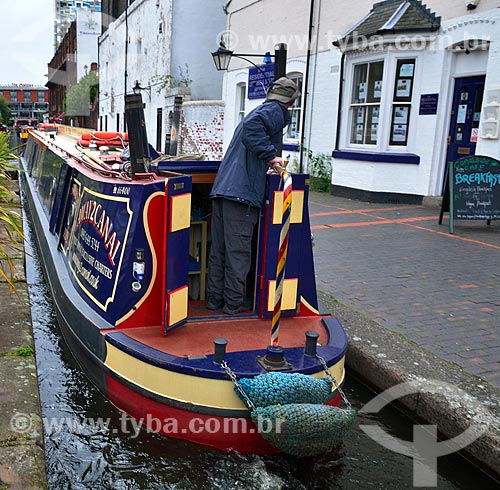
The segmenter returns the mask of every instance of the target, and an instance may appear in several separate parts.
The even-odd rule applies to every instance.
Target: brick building
[[[0,94],[7,102],[11,111],[11,119],[13,124],[20,120],[28,121],[34,124],[42,121],[43,115],[48,112],[48,92],[47,87],[29,84],[10,84],[6,85],[0,85]]]
[[[68,89],[76,84],[88,71],[97,71],[97,41],[100,31],[100,13],[92,11],[78,11],[75,18],[60,43],[52,59],[48,65],[48,81],[46,85],[49,89],[49,111],[51,117],[62,118],[65,114],[65,100]],[[83,113],[74,115],[79,125],[95,127],[96,116],[94,112],[95,107],[90,107],[90,99],[89,105]]]

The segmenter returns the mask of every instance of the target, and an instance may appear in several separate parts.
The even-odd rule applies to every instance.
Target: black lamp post
[[[221,42],[217,51],[211,53],[217,70],[222,71],[228,69],[232,57],[243,59],[251,64],[264,74],[265,79],[266,78],[265,74],[261,68],[252,61],[246,58],[257,57],[262,57],[262,55],[253,54],[237,53],[226,48],[222,42]],[[274,72],[274,80],[286,76],[286,70],[287,48],[286,44],[282,43],[275,46],[275,54],[273,55],[269,52],[264,53],[264,63],[270,63],[273,57],[275,61]]]

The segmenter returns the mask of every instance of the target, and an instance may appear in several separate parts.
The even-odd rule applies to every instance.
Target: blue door
[[[448,163],[464,157],[475,155],[476,145],[478,137],[482,103],[484,88],[485,76],[475,76],[475,77],[456,78],[452,107],[450,129],[448,139],[448,143],[444,183],[446,182],[446,177],[448,173]]]

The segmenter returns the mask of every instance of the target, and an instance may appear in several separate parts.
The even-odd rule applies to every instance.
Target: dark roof
[[[375,35],[392,34],[414,32],[437,31],[440,27],[440,22],[441,18],[437,16],[418,0],[387,0],[374,4],[372,10],[342,38],[334,43],[338,47],[341,43],[344,45],[357,37],[363,36],[368,38]]]

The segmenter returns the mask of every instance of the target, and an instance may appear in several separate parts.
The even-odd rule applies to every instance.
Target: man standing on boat
[[[212,241],[208,265],[207,294],[207,308],[211,310],[223,309],[225,314],[234,314],[251,309],[245,297],[245,283],[251,265],[253,232],[264,197],[267,171],[273,169],[278,172],[282,171],[283,160],[277,153],[281,143],[283,130],[290,122],[289,108],[300,94],[295,82],[283,76],[275,81],[268,90],[265,102],[248,114],[236,128],[232,139],[220,166],[210,195],[213,204],[211,228]]]

